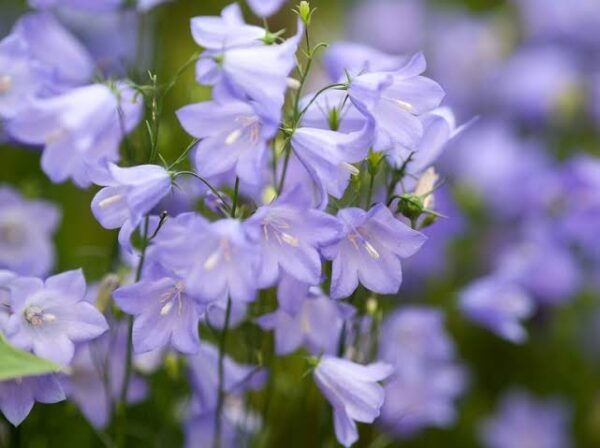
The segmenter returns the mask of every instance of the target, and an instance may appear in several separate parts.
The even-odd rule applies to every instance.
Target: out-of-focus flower
[[[102,314],[92,305],[85,301],[86,284],[81,270],[63,273],[49,278],[44,282],[36,278],[22,277],[11,281],[9,285],[11,309],[13,313],[10,317],[6,326],[6,336],[11,343],[22,349],[33,351],[37,356],[51,360],[59,364],[66,365],[72,360],[75,348],[74,342],[86,342],[98,337],[108,329],[108,325]]]
[[[514,283],[499,276],[492,276],[476,280],[463,289],[460,294],[460,305],[461,309],[469,319],[487,328],[501,337],[515,343],[523,343],[527,338],[527,334],[521,323],[521,321],[531,316],[535,309],[534,303],[527,293]]]
[[[43,276],[47,274],[53,266],[55,254],[52,237],[60,221],[60,213],[56,206],[44,201],[27,201],[17,192],[8,187],[1,186],[0,191],[0,268],[8,269],[20,275]]]
[[[253,12],[257,15],[261,17],[268,17],[276,13],[282,6],[288,0],[247,0],[247,1]]]
[[[11,281],[18,277],[13,272],[4,270],[0,270],[0,332],[4,332],[6,323],[7,323],[11,313],[10,298],[10,290],[8,285]]]
[[[358,440],[358,432],[355,422],[371,423],[379,416],[384,400],[384,389],[378,382],[385,380],[392,372],[392,367],[384,363],[377,363],[366,365],[362,365],[343,359],[326,355],[321,357],[314,371],[314,380],[323,394],[332,406],[334,413],[334,426],[337,439],[343,446],[348,447]]]
[[[8,421],[15,426],[20,425],[29,414],[32,409],[35,402],[52,404],[65,400],[65,394],[55,375],[44,375],[42,376],[27,377],[16,380],[0,381],[0,409]]]
[[[534,448],[567,448],[572,446],[569,433],[570,419],[570,413],[568,407],[562,402],[558,400],[540,400],[533,397],[528,393],[520,390],[513,390],[504,395],[494,416],[482,421],[480,428],[480,440],[486,448],[512,448],[518,446]]]
[[[331,287],[331,296],[336,299],[347,297],[352,294],[360,282],[371,291],[383,294],[392,294],[397,292],[402,281],[402,272],[400,259],[414,255],[425,241],[426,237],[395,218],[388,208],[381,203],[366,211],[356,208],[341,209],[337,216],[344,227],[343,238],[334,244],[324,247],[323,252],[324,257],[333,261],[333,267]]]

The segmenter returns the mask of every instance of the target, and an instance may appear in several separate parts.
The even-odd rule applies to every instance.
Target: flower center
[[[4,245],[16,247],[24,243],[26,238],[25,231],[20,227],[18,223],[14,222],[5,222],[0,224],[0,242]]]
[[[53,144],[59,141],[60,141],[67,133],[66,129],[58,128],[53,130],[46,135],[46,144],[49,145]]]
[[[261,125],[258,118],[253,116],[240,116],[236,117],[235,121],[239,126],[230,132],[225,139],[225,145],[229,146],[235,144],[241,137],[247,136],[253,146],[259,144],[260,138]]]
[[[0,94],[4,94],[8,92],[11,89],[12,85],[12,79],[10,75],[3,75],[1,76],[0,77]]]
[[[35,326],[40,326],[45,323],[50,323],[56,321],[56,316],[50,313],[46,313],[38,306],[33,305],[26,308],[24,312],[24,318],[30,325]]]
[[[271,217],[267,217],[263,223],[263,233],[266,241],[269,241],[271,235],[277,240],[280,245],[286,244],[293,247],[297,247],[299,244],[299,239],[289,233],[290,226],[289,223],[281,219]]]
[[[361,247],[367,252],[369,256],[375,260],[377,260],[380,258],[380,254],[370,241],[363,235],[359,229],[349,232],[348,239],[356,249],[360,251]]]
[[[119,194],[118,194],[111,196],[104,199],[98,203],[99,207],[101,208],[105,208],[115,204],[119,202],[123,199],[123,195]]]
[[[160,310],[160,315],[165,316],[169,315],[175,306],[177,305],[178,314],[182,314],[181,313],[183,306],[184,286],[183,282],[180,281],[176,283],[174,287],[162,295],[160,299],[160,303],[163,304]]]

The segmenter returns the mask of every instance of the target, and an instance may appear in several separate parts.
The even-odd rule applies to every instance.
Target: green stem
[[[374,187],[375,174],[373,173],[369,173],[370,177],[366,206],[367,211],[370,207],[372,202],[372,199]]]
[[[239,177],[236,177],[232,202],[231,215],[232,218],[235,218],[236,213],[238,204],[239,184],[240,182]]]
[[[225,397],[224,382],[224,366],[226,341],[231,313],[231,299],[228,298],[227,302],[224,325],[219,342],[218,374],[218,397],[215,415],[214,439],[213,444],[214,448],[221,448],[222,422],[222,413]]]

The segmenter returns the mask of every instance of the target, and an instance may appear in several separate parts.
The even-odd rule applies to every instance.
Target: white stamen
[[[380,256],[379,252],[375,249],[371,243],[365,240],[364,242],[364,246],[367,252],[372,258],[376,260],[380,258]]]
[[[102,200],[98,204],[100,208],[104,208],[108,207],[117,203],[123,199],[123,196],[118,194],[119,195],[114,195]]]
[[[225,140],[225,144],[229,146],[237,142],[242,134],[242,130],[238,128],[237,128],[229,134],[228,135]]]
[[[174,306],[173,301],[169,301],[161,308],[160,313],[161,316],[165,316],[169,314],[173,307]]]
[[[55,322],[57,318],[56,319],[56,315],[49,313],[45,314],[43,314],[43,320],[47,322]]]
[[[4,76],[0,76],[0,94],[3,94],[7,92],[11,89],[12,85],[12,80],[11,76],[7,75],[2,75]]]
[[[208,257],[203,266],[206,271],[209,271],[215,268],[221,257],[221,255],[220,251],[216,251]]]
[[[295,90],[299,90],[301,86],[301,85],[300,81],[294,78],[288,77],[287,80],[287,84],[289,88]]]
[[[413,105],[407,102],[400,100],[395,99],[394,102],[403,109],[409,112],[412,112],[414,109]]]
[[[281,239],[286,243],[291,246],[296,247],[298,246],[299,242],[298,238],[284,232],[282,232],[281,235]]]
[[[348,171],[353,175],[356,176],[360,174],[360,170],[351,164],[346,162],[342,162],[342,167]]]

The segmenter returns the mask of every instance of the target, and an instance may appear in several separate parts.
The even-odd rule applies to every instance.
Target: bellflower
[[[44,282],[36,278],[22,277],[10,282],[10,300],[12,312],[6,327],[6,336],[12,344],[22,349],[31,350],[38,356],[65,365],[72,361],[76,342],[86,342],[98,337],[108,329],[108,324],[100,312],[92,305],[85,301],[86,284],[81,270],[64,272],[49,278]]]
[[[571,417],[569,409],[562,401],[555,399],[540,400],[533,397],[527,392],[519,390],[513,390],[504,395],[495,414],[482,422],[480,426],[480,440],[485,448],[511,448],[517,446],[526,446],[530,448],[567,448],[572,446],[569,430]]]
[[[415,147],[423,134],[423,125],[417,117],[438,107],[444,96],[444,92],[438,84],[428,78],[419,75],[424,72],[426,65],[423,55],[419,53],[411,58],[403,67],[393,72],[377,72],[361,74],[351,79],[348,91],[349,98],[362,113],[373,120],[376,126],[374,149],[381,151],[387,151],[398,145],[409,148]]]
[[[287,0],[247,0],[248,3],[253,12],[258,16],[263,17],[268,17],[276,13]]]
[[[130,88],[123,84],[117,84],[120,100],[106,85],[94,84],[71,90],[64,94],[38,100],[26,108],[6,125],[7,132],[15,139],[27,144],[45,146],[42,158],[42,168],[53,182],[63,182],[70,178],[79,186],[86,187],[90,185],[92,172],[97,170],[104,161],[113,162],[119,159],[118,149],[122,138],[136,126],[141,116],[142,104]]]
[[[155,240],[152,249],[161,264],[174,270],[177,275],[184,279],[188,293],[205,303],[225,300],[228,296],[235,302],[252,302],[258,289],[258,276],[260,265],[260,255],[255,244],[250,240],[243,226],[238,220],[226,219],[209,223],[201,216],[191,213],[181,215],[167,222]]]
[[[51,375],[38,376],[21,378],[17,380],[0,381],[0,410],[9,422],[15,426],[20,425],[29,414],[32,409],[35,402],[51,404],[65,400],[65,394],[55,375]]]
[[[0,118],[10,118],[14,116],[37,96],[42,89],[49,75],[45,67],[32,57],[25,41],[19,35],[11,34],[0,41]]]
[[[341,209],[337,216],[344,226],[343,238],[336,243],[325,247],[322,252],[326,259],[333,260],[333,267],[331,287],[331,296],[336,299],[350,296],[358,286],[359,281],[371,291],[382,294],[392,294],[397,292],[402,282],[402,272],[400,258],[408,257],[416,253],[426,239],[424,235],[412,229],[400,221],[381,203],[366,211],[356,208]]]
[[[342,228],[335,218],[323,212],[311,208],[310,199],[298,187],[280,196],[274,203],[259,208],[251,218],[245,223],[245,227],[255,240],[259,241],[262,255],[262,260],[259,278],[259,283],[265,287],[273,285],[279,279],[281,271],[311,285],[317,285],[321,279],[321,258],[318,251],[320,247],[332,242],[341,232]]]
[[[334,414],[334,426],[337,439],[343,446],[348,447],[358,440],[358,432],[355,422],[371,423],[378,417],[384,401],[384,392],[383,387],[377,383],[386,379],[392,372],[391,366],[383,363],[370,364],[365,366],[343,359],[325,355],[320,360],[314,371],[314,380],[321,391],[332,406]]]
[[[21,275],[41,276],[47,274],[54,262],[55,254],[52,237],[58,226],[60,219],[60,213],[56,206],[48,202],[36,200],[26,200],[17,192],[8,187],[0,187],[0,269],[5,268]]]
[[[190,378],[197,406],[201,412],[213,411],[217,408],[219,378],[218,374],[219,350],[211,344],[201,343],[199,353],[188,358],[190,371]],[[229,357],[225,355],[224,364],[223,389],[227,394],[235,396],[249,390],[258,390],[264,383],[268,374],[265,370],[251,365],[239,364]]]
[[[113,294],[114,299],[118,306],[125,312],[135,316],[133,331],[133,343],[136,353],[148,352],[169,345],[183,353],[192,354],[198,351],[200,342],[198,328],[202,310],[199,304],[186,294],[184,283],[180,280],[174,278],[165,277],[156,279],[146,280],[117,289]]]
[[[275,350],[278,355],[285,355],[293,352],[301,346],[305,347],[314,355],[327,354],[334,355],[338,349],[340,336],[344,323],[354,311],[353,307],[346,304],[338,303],[322,294],[307,294],[299,310],[295,313],[290,313],[281,307],[273,313],[261,316],[257,321],[264,330],[275,330]]]
[[[171,186],[171,177],[165,169],[157,165],[141,165],[127,168],[123,168],[110,164],[106,173],[101,174],[102,179],[96,179],[97,183],[104,186],[94,197],[91,204],[92,211],[97,220],[104,228],[111,229],[121,228],[119,240],[124,247],[130,248],[129,238],[131,234],[141,223],[145,214],[151,211],[154,206],[169,193]]]
[[[532,315],[535,309],[532,299],[518,286],[499,276],[492,276],[474,281],[460,292],[460,307],[464,314],[473,321],[487,328],[501,337],[515,343],[521,343],[526,340],[527,334],[520,321],[526,319]]]
[[[227,99],[222,101],[211,101],[185,106],[177,112],[178,119],[187,132],[197,138],[202,139],[195,149],[195,166],[198,174],[206,178],[227,173],[231,170],[235,170],[236,175],[242,180],[253,185],[260,178],[256,175],[266,163],[267,151],[267,141],[274,137],[279,123],[265,123],[248,103],[233,99]]]

